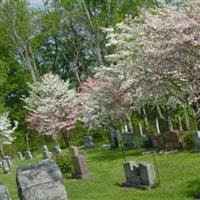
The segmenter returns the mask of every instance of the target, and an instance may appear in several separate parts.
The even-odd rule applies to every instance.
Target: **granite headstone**
[[[96,145],[94,145],[93,137],[91,136],[84,136],[83,139],[84,147],[87,148],[92,148]]]
[[[62,175],[60,170],[55,162],[56,161],[48,160],[37,164],[25,166],[18,168],[16,172],[16,178],[18,190],[18,195],[20,199],[21,200],[67,200],[67,193],[63,182]]]
[[[88,177],[90,174],[88,170],[85,157],[80,153],[78,148],[73,146],[72,147],[71,145],[70,150],[72,157],[73,174],[73,178],[82,179]]]
[[[109,138],[111,149],[114,149],[119,148],[121,139],[121,135],[120,135],[119,131],[118,131],[114,129],[109,133]]]
[[[10,195],[9,195],[7,187],[2,183],[0,181],[0,200],[11,200]]]
[[[171,131],[169,135],[169,139],[171,146],[172,149],[175,150],[182,150],[183,148],[183,140],[181,134],[179,130],[175,130]]]
[[[27,159],[28,161],[28,159],[32,159],[32,155],[30,151],[26,151],[24,154],[26,160]]]
[[[161,134],[156,134],[152,136],[152,142],[155,149],[159,151],[164,149],[165,147],[164,141]]]
[[[124,169],[126,180],[126,182],[122,184],[125,186],[132,187],[133,187],[141,189],[148,189],[156,186],[156,178],[154,168],[152,164],[144,162],[137,163],[132,161],[127,161],[129,162],[124,163]]]

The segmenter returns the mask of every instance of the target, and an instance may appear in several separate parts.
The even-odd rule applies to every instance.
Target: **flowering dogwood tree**
[[[137,31],[142,39],[140,45],[139,65],[143,66],[140,72],[140,77],[144,77],[140,82],[141,92],[139,96],[147,102],[153,101],[157,104],[163,104],[168,107],[172,105],[182,104],[192,100],[195,101],[199,101],[199,80],[200,69],[199,65],[200,55],[200,39],[199,35],[200,27],[200,1],[189,1],[185,4],[185,8],[179,9],[173,9],[165,6],[159,10],[155,15],[148,12],[143,12],[142,19],[143,23],[137,27]],[[148,93],[151,95],[143,95]]]
[[[82,89],[81,92],[84,97],[84,111],[82,114],[82,119],[85,123],[89,123],[90,127],[95,126],[101,127],[104,126],[113,126],[113,122],[117,120],[119,123],[123,124],[130,120],[130,116],[132,112],[133,97],[134,89],[134,80],[132,77],[132,72],[129,67],[133,62],[131,58],[132,54],[129,47],[126,51],[126,47],[128,47],[129,38],[130,38],[128,31],[123,33],[123,36],[114,33],[114,29],[104,29],[107,33],[108,42],[107,46],[110,47],[115,48],[115,51],[106,56],[107,61],[108,65],[96,68],[96,73],[93,79],[89,79],[84,82],[81,87],[87,89]],[[126,27],[122,23],[117,25],[117,28],[124,31]],[[93,86],[88,88],[89,84]]]
[[[30,92],[30,96],[24,99],[26,104],[26,108],[30,111],[30,115],[28,116],[27,120],[31,127],[34,127],[39,133],[47,135],[52,135],[55,140],[58,133],[62,130],[69,130],[73,128],[76,122],[76,116],[77,112],[76,107],[76,91],[73,89],[69,89],[69,81],[65,81],[61,80],[59,76],[49,73],[42,77],[40,81],[33,83],[29,83]]]
[[[15,124],[13,128],[11,122],[9,118],[9,113],[7,112],[8,113],[4,113],[0,115],[0,147],[2,156],[4,156],[4,152],[3,147],[5,145],[11,144],[15,139],[16,138],[12,136],[12,134],[16,129],[18,126],[18,122],[16,121],[14,121]]]
[[[171,7],[163,6],[155,12],[142,11],[140,18],[131,19],[128,15],[125,20],[112,28],[103,29],[107,34],[108,43],[106,47],[110,47],[111,51],[106,57],[108,65],[97,68],[95,78],[99,80],[100,86],[90,91],[96,95],[89,98],[90,105],[89,110],[98,105],[98,109],[94,108],[94,112],[102,114],[102,108],[106,108],[109,114],[122,119],[124,115],[129,116],[134,109],[139,109],[148,104],[158,107],[161,106],[165,108],[170,131],[173,128],[170,117],[170,112],[171,108],[189,101],[191,99],[197,102],[199,101],[199,81],[200,79],[199,74],[200,39],[199,35],[200,29],[200,2],[196,0],[191,2],[187,3],[179,9]],[[106,107],[105,105],[111,105]]]

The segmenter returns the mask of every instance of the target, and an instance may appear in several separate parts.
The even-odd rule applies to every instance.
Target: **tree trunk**
[[[0,144],[0,148],[2,156],[3,158],[5,156],[4,149],[3,150],[3,146],[4,145]]]
[[[173,125],[171,117],[170,108],[167,104],[166,110],[167,120],[168,128],[169,132],[173,131]]]
[[[183,107],[185,119],[186,130],[188,130],[186,131],[190,130],[190,125],[189,118],[186,105],[184,105]]]
[[[143,132],[142,125],[143,124],[139,123],[139,128],[141,137],[142,136],[144,136]]]
[[[127,115],[126,116],[126,124],[128,129],[128,133],[129,132],[133,133],[133,128],[131,120],[131,117]]]
[[[149,126],[148,117],[147,116],[145,107],[142,108],[144,118],[145,126],[148,127]]]
[[[179,128],[182,133],[183,130],[182,122],[180,116],[178,116],[179,124]]]
[[[69,147],[69,139],[67,135],[63,130],[62,133],[62,134],[64,142],[66,148]]]
[[[160,128],[158,118],[156,118],[156,125],[157,133],[160,134]]]
[[[99,65],[103,65],[104,64],[103,59],[101,53],[101,49],[99,41],[99,33],[97,29],[99,28],[95,28],[94,24],[91,18],[91,13],[89,11],[85,2],[85,0],[82,0],[83,5],[87,16],[89,22],[91,26],[92,31],[94,35],[93,40],[94,38],[95,45],[95,49],[98,60]]]
[[[27,133],[26,136],[26,140],[27,150],[30,151],[29,136],[29,133]]]

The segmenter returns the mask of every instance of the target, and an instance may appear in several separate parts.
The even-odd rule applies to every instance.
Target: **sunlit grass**
[[[109,150],[96,148],[98,149],[89,150],[82,152],[86,155],[89,169],[92,173],[90,177],[84,180],[74,180],[69,178],[64,180],[68,194],[69,200],[147,200],[185,200],[194,199],[193,195],[200,194],[200,154],[183,152],[182,153],[163,155],[164,156],[156,155],[156,159],[161,180],[160,184],[157,188],[147,191],[143,191],[130,188],[122,188],[119,186],[125,179],[123,169],[123,165],[124,159],[120,150]],[[15,171],[18,166],[30,163],[30,161],[26,161],[14,160],[14,166],[10,174],[6,175],[0,174],[0,180],[8,186],[12,199],[13,200],[18,200],[15,178]],[[126,159],[128,160],[153,162],[153,158],[151,154],[139,155],[136,150],[130,150],[126,152]],[[41,159],[39,154],[35,159],[31,160],[31,164]]]

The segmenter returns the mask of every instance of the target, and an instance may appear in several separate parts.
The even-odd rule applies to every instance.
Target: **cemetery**
[[[30,0],[5,0],[0,2],[0,200],[200,200],[200,194],[200,8],[200,0],[156,0],[124,1],[58,0],[54,1]]]

